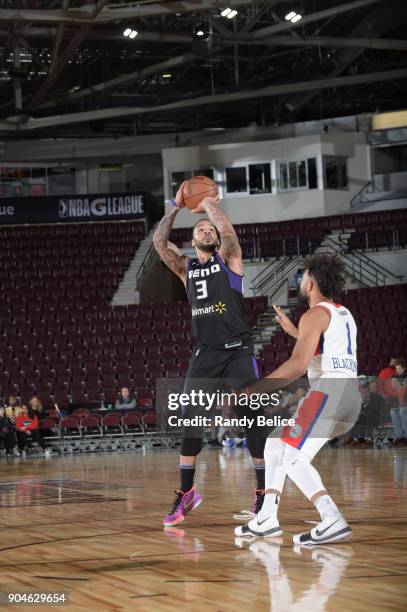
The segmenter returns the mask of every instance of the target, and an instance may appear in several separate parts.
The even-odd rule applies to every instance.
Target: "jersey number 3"
[[[208,297],[207,287],[207,283],[206,279],[201,281],[196,281],[195,286],[196,284],[197,299],[204,299]]]

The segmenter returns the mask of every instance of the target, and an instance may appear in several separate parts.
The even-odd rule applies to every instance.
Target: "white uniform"
[[[359,415],[361,404],[361,397],[358,389],[356,343],[357,330],[355,322],[349,310],[341,305],[325,301],[319,303],[316,307],[323,308],[330,313],[330,322],[319,343],[308,369],[308,375],[310,390],[306,396],[299,404],[295,416],[295,426],[285,428],[281,437],[288,444],[302,450],[312,458],[330,438],[346,433],[353,427]]]
[[[323,378],[342,378],[344,377],[357,378],[357,360],[356,345],[357,331],[356,324],[352,315],[348,309],[341,305],[325,301],[317,304],[317,306],[329,311],[331,318],[327,329],[323,335],[316,353],[313,358],[308,369],[308,379],[313,380]]]

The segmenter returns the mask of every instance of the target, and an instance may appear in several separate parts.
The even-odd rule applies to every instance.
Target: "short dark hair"
[[[192,239],[196,227],[199,223],[203,221],[207,221],[209,223],[214,227],[219,243],[221,243],[221,237],[220,233],[214,224],[208,219],[200,219],[194,224],[192,234]]]
[[[344,266],[342,261],[338,255],[316,254],[308,257],[305,261],[304,267],[308,272],[317,282],[321,293],[328,298],[336,300],[340,299],[342,295],[344,287]]]

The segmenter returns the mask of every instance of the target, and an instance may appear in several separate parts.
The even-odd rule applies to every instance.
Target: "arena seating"
[[[75,402],[86,400],[113,402],[121,385],[137,387],[139,396],[139,407],[149,407],[155,390],[155,379],[162,376],[177,377],[185,374],[194,342],[190,329],[190,308],[188,303],[164,303],[112,308],[107,302],[95,299],[86,303],[66,305],[63,298],[60,302],[37,301],[33,311],[28,303],[0,302],[2,320],[0,369],[3,382],[2,394],[21,393],[25,395],[37,393],[48,403],[50,396],[55,396],[57,402],[65,406],[69,399]],[[254,324],[258,315],[266,310],[266,298],[245,299],[249,321]]]
[[[358,326],[358,364],[359,372],[368,375],[376,375],[382,368],[386,366],[391,356],[405,356],[407,352],[407,331],[405,323],[405,313],[407,309],[407,285],[391,285],[383,287],[350,290],[343,297],[342,301],[352,312]],[[290,355],[294,340],[282,331],[272,337],[272,342],[263,346],[259,366],[263,374],[270,372],[285,359]],[[296,307],[293,311],[293,319],[296,323],[304,311],[304,307]]]
[[[0,395],[18,394],[26,400],[36,392],[47,406],[55,400],[63,408],[69,401],[78,402],[90,400],[114,403],[119,386],[137,387],[139,396],[138,405],[145,410],[150,409],[155,390],[155,378],[164,376],[177,377],[186,373],[193,344],[190,328],[190,308],[188,302],[134,305],[126,307],[110,307],[110,300],[121,277],[144,234],[144,223],[131,223],[88,224],[0,229],[2,265],[0,276]],[[258,315],[266,310],[266,298],[246,299],[248,321],[254,325]],[[78,423],[68,421],[63,427],[77,427]]]
[[[0,251],[2,263],[0,277],[0,395],[20,394],[25,399],[37,392],[47,406],[55,400],[63,407],[69,402],[101,401],[112,404],[121,385],[138,388],[139,407],[149,408],[155,392],[155,379],[162,376],[177,377],[185,374],[193,344],[190,329],[190,308],[187,302],[133,305],[126,307],[110,307],[110,300],[138,245],[144,236],[144,224],[140,222],[123,223],[83,224],[4,228],[0,228]],[[350,291],[344,300],[355,313],[359,327],[360,348],[359,352],[360,370],[375,374],[394,351],[404,356],[406,341],[402,313],[406,308],[405,287],[394,286],[385,288]],[[346,215],[332,217],[271,224],[238,226],[239,236],[250,241],[256,236],[274,235],[277,226],[279,232],[297,232],[300,226],[310,232],[323,229],[327,224],[332,229],[347,225],[352,218],[354,228],[369,215]],[[283,334],[277,334],[270,345],[265,345],[261,357],[262,370],[267,372],[289,355],[291,340]],[[245,299],[249,324],[254,325],[258,317],[267,307],[266,297]],[[391,213],[375,213],[377,222],[394,223],[398,218],[399,232],[406,217],[404,210]],[[176,230],[179,241],[184,230]]]
[[[326,235],[333,231],[348,230],[352,231],[348,246],[348,250],[360,250],[386,248],[407,248],[407,210],[402,210],[336,215],[331,216],[270,223],[244,224],[235,226],[243,251],[245,259],[277,257],[287,255],[306,255],[312,253],[320,244]],[[172,230],[171,238],[174,243],[181,247],[187,245],[191,239],[191,228],[182,228]]]

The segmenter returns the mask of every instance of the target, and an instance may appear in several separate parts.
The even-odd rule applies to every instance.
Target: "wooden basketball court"
[[[0,521],[1,527],[1,592],[68,593],[68,605],[51,607],[73,610],[200,610],[233,611],[249,607],[255,611],[324,610],[404,610],[407,597],[407,449],[356,450],[348,449],[324,449],[314,461],[331,493],[346,515],[354,531],[353,539],[347,543],[309,549],[293,550],[291,535],[308,528],[306,521],[318,520],[316,512],[289,481],[281,507],[281,524],[285,531],[284,537],[274,540],[235,541],[233,513],[250,507],[254,479],[247,451],[240,449],[205,450],[201,456],[196,484],[205,501],[177,528],[162,530],[161,519],[170,507],[177,483],[178,451],[150,451],[136,454],[88,455],[47,459],[2,460]],[[50,609],[38,605],[26,604],[19,609]]]

